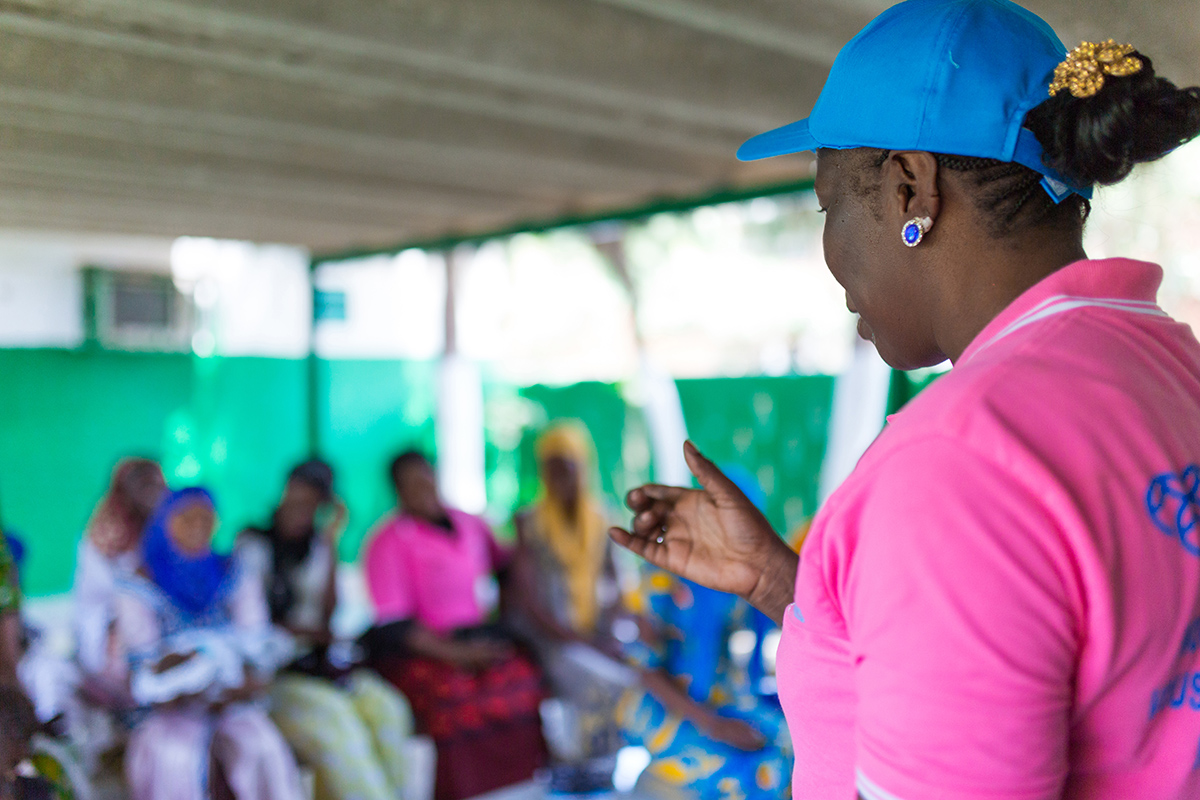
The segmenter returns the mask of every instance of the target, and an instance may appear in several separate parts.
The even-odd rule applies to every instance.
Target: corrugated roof
[[[295,243],[326,251],[503,228],[524,220],[571,215],[803,178],[809,169],[801,157],[741,165],[732,154],[743,138],[806,114],[839,47],[887,3],[870,0],[62,0],[0,0],[0,227],[163,235],[191,234]],[[1200,4],[1187,0],[1139,4],[1054,1],[1028,4],[1054,24],[1068,44],[1084,36],[1130,40],[1153,56],[1162,72],[1185,83],[1200,83]]]

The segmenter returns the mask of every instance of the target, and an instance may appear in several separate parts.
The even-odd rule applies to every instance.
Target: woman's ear
[[[909,220],[927,217],[935,223],[939,214],[941,200],[938,181],[939,166],[934,155],[923,151],[897,151],[890,154],[883,166],[883,188],[885,200],[885,213],[889,221],[902,225]]]

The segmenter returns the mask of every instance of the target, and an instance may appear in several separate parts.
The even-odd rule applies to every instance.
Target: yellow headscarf
[[[586,430],[577,422],[561,422],[553,425],[542,434],[536,445],[536,456],[540,468],[546,460],[559,456],[577,464],[580,487],[576,518],[569,521],[565,509],[543,489],[531,513],[533,524],[531,533],[546,544],[562,566],[571,604],[571,618],[577,630],[591,632],[594,628],[598,617],[597,583],[604,565],[607,524],[600,505],[594,497],[589,479],[595,462],[594,448]]]

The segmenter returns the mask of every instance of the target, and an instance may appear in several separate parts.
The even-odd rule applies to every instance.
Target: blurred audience
[[[130,685],[134,698],[147,712],[133,731],[126,751],[126,775],[133,800],[204,800],[212,786],[227,790],[238,800],[297,800],[303,795],[294,758],[260,702],[275,666],[269,614],[258,575],[211,549],[218,521],[211,495],[200,487],[170,493],[159,503],[144,532],[141,564],[135,573],[120,580],[116,604],[117,639],[130,669]]]
[[[398,798],[406,782],[404,741],[412,732],[412,716],[407,701],[394,689],[368,670],[355,670],[335,644],[330,622],[337,604],[337,537],[347,518],[346,506],[335,496],[333,469],[323,461],[310,460],[291,470],[282,497],[266,527],[242,532],[235,551],[242,562],[261,580],[273,623],[289,632],[295,643],[294,658],[270,687],[271,717],[303,763],[314,768],[317,800],[385,800]]]
[[[213,552],[218,519],[211,495],[201,487],[170,492],[158,463],[140,457],[119,461],[79,544],[74,584],[76,659],[68,679],[49,681],[52,652],[36,663],[19,617],[21,595],[13,539],[0,536],[0,689],[5,701],[0,739],[0,797],[69,797],[108,751],[124,742],[124,769],[132,800],[296,800],[303,795],[297,761],[313,770],[316,800],[378,800],[413,796],[414,725],[437,745],[435,800],[460,800],[529,779],[549,758],[542,723],[556,736],[550,790],[571,793],[609,790],[616,752],[624,743],[643,744],[654,755],[639,787],[644,794],[752,800],[786,795],[792,756],[779,707],[756,693],[757,679],[728,651],[730,634],[756,622],[743,603],[659,572],[646,577],[634,610],[623,607],[590,435],[577,421],[548,426],[535,444],[540,486],[535,502],[515,514],[516,548],[506,552],[481,518],[445,506],[429,459],[414,450],[398,456],[389,470],[399,507],[377,525],[364,550],[364,570],[376,622],[357,644],[335,639],[332,622],[338,603],[338,537],[348,518],[328,463],[312,459],[293,468],[266,526],[243,530],[230,557]],[[54,711],[57,739],[38,734],[30,697]],[[82,774],[60,781],[39,779],[39,756],[57,773],[66,764]],[[84,755],[50,763],[63,747]],[[29,694],[34,683],[56,686],[56,692]]]
[[[497,595],[496,574],[508,567],[508,555],[499,547],[486,523],[480,518],[446,507],[439,496],[434,468],[422,454],[410,451],[393,460],[390,472],[401,508],[381,523],[366,549],[365,566],[368,587],[375,607],[377,624],[365,638],[373,665],[410,699],[418,725],[437,742],[436,800],[458,800],[530,778],[547,756],[537,712],[542,695],[539,670],[500,628],[487,624]]]
[[[589,785],[589,773],[604,774],[604,768],[623,744],[613,711],[624,687],[613,681],[613,671],[600,651],[614,652],[611,630],[612,614],[619,596],[605,512],[594,490],[596,453],[586,429],[576,422],[559,422],[540,435],[536,447],[541,489],[534,504],[518,513],[514,520],[518,543],[511,574],[512,600],[509,614],[514,628],[532,642],[555,695],[569,705],[569,758],[559,757],[583,765],[594,761],[599,769],[574,774],[555,772],[564,787],[576,784],[580,790],[607,788]],[[612,775],[610,764],[604,782]]]

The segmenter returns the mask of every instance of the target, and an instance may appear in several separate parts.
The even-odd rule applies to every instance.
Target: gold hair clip
[[[1093,96],[1103,87],[1106,74],[1119,77],[1136,74],[1142,70],[1143,62],[1138,57],[1130,55],[1136,49],[1130,44],[1117,44],[1112,38],[1099,43],[1083,42],[1068,54],[1065,60],[1055,68],[1054,79],[1049,88],[1049,94],[1053,96],[1067,88],[1074,97],[1081,98]]]

